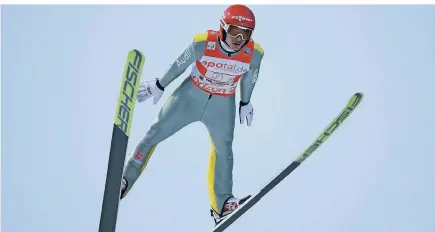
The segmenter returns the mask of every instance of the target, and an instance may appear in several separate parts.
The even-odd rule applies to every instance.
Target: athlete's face
[[[228,45],[229,45],[231,49],[235,50],[239,50],[242,46],[244,44],[245,40],[242,40],[240,36],[236,37],[236,38],[228,36],[227,37],[227,41],[226,41]]]
[[[250,38],[252,31],[247,29],[243,29],[235,26],[232,26],[230,25],[227,32],[226,43],[229,45],[231,49],[235,50],[239,50],[243,45],[246,41],[246,40]]]

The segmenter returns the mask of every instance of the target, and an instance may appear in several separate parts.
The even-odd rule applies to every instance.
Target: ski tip
[[[145,58],[144,54],[139,50],[134,48],[128,51],[128,56],[131,57],[129,56],[134,57],[142,57],[140,58],[145,59]]]
[[[364,97],[364,94],[362,92],[358,92],[354,94],[358,100],[358,104],[361,102]]]
[[[358,92],[353,95],[359,98],[363,98],[364,96],[365,95],[361,92]]]
[[[365,95],[361,92],[358,92],[354,94],[349,100],[349,101],[348,105],[352,107],[357,107],[361,102],[364,96]]]

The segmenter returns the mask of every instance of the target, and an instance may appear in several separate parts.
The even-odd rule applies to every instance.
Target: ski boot
[[[228,198],[225,202],[221,214],[219,214],[213,209],[210,210],[212,216],[215,222],[215,226],[217,225],[232,213],[241,205],[252,196],[250,195],[249,195],[245,197],[241,199],[240,199],[233,197]]]
[[[121,190],[120,199],[123,199],[125,196],[126,189],[127,189],[128,182],[123,176],[121,186]]]

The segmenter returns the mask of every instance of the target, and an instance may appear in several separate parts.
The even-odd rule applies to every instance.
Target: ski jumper
[[[208,130],[211,144],[209,155],[209,165],[207,174],[210,203],[213,210],[220,213],[226,199],[232,196],[233,180],[233,151],[232,147],[236,114],[235,90],[239,82],[241,92],[240,101],[247,103],[250,99],[259,74],[260,64],[264,53],[262,48],[251,39],[238,53],[229,53],[222,49],[217,31],[208,30],[207,32],[195,35],[192,42],[187,48],[174,62],[166,73],[159,81],[163,88],[167,86],[180,75],[193,63],[192,70],[190,74],[173,93],[164,104],[155,121],[141,138],[130,156],[124,169],[123,176],[127,182],[127,189],[124,195],[126,195],[143,171],[147,164],[157,145],[187,125],[194,122],[202,122]]]

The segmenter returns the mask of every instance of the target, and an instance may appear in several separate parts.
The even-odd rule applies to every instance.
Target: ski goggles
[[[239,37],[240,36],[242,40],[247,40],[251,38],[252,34],[253,31],[251,29],[243,27],[232,25],[229,24],[226,30],[228,36],[235,38]]]

